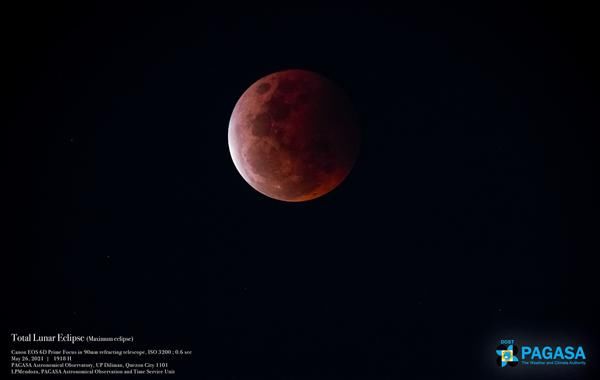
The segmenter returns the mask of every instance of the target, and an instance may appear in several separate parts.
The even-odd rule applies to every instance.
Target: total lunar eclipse
[[[234,107],[229,124],[228,143],[233,162],[241,175],[254,189],[269,197],[283,201],[298,202],[315,199],[333,190],[347,177],[357,157],[360,141],[358,126],[348,98],[333,82],[313,72],[302,70],[286,70],[268,75],[255,82],[244,92]]]

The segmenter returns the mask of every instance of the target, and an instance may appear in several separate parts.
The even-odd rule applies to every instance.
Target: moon
[[[273,199],[290,202],[302,202],[320,197],[336,188],[348,176],[358,155],[360,139],[356,118],[348,98],[333,82],[314,72],[303,70],[287,70],[270,74],[256,81],[241,95],[234,108],[230,119],[228,131],[228,145],[235,167],[247,183],[259,192]]]

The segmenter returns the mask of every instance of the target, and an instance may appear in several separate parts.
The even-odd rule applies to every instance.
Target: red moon
[[[350,172],[358,154],[360,139],[356,119],[347,97],[333,82],[313,72],[302,70],[287,70],[268,75],[255,82],[244,92],[234,107],[229,124],[228,141],[230,152],[235,166],[245,181],[262,194],[281,201],[296,202],[308,201],[320,197],[336,188]]]

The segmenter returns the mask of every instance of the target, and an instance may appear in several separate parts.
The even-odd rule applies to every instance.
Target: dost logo
[[[496,362],[499,367],[516,367],[520,362],[522,365],[543,366],[577,366],[586,365],[586,355],[583,346],[556,346],[522,345],[520,349],[515,343],[515,339],[502,339],[496,349]]]

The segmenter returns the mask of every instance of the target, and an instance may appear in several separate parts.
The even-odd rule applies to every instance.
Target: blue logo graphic
[[[496,362],[501,367],[505,367],[507,366],[514,367],[518,364],[519,360],[517,356],[518,352],[518,347],[512,344],[508,345],[501,344],[497,348],[496,352],[498,356]]]

